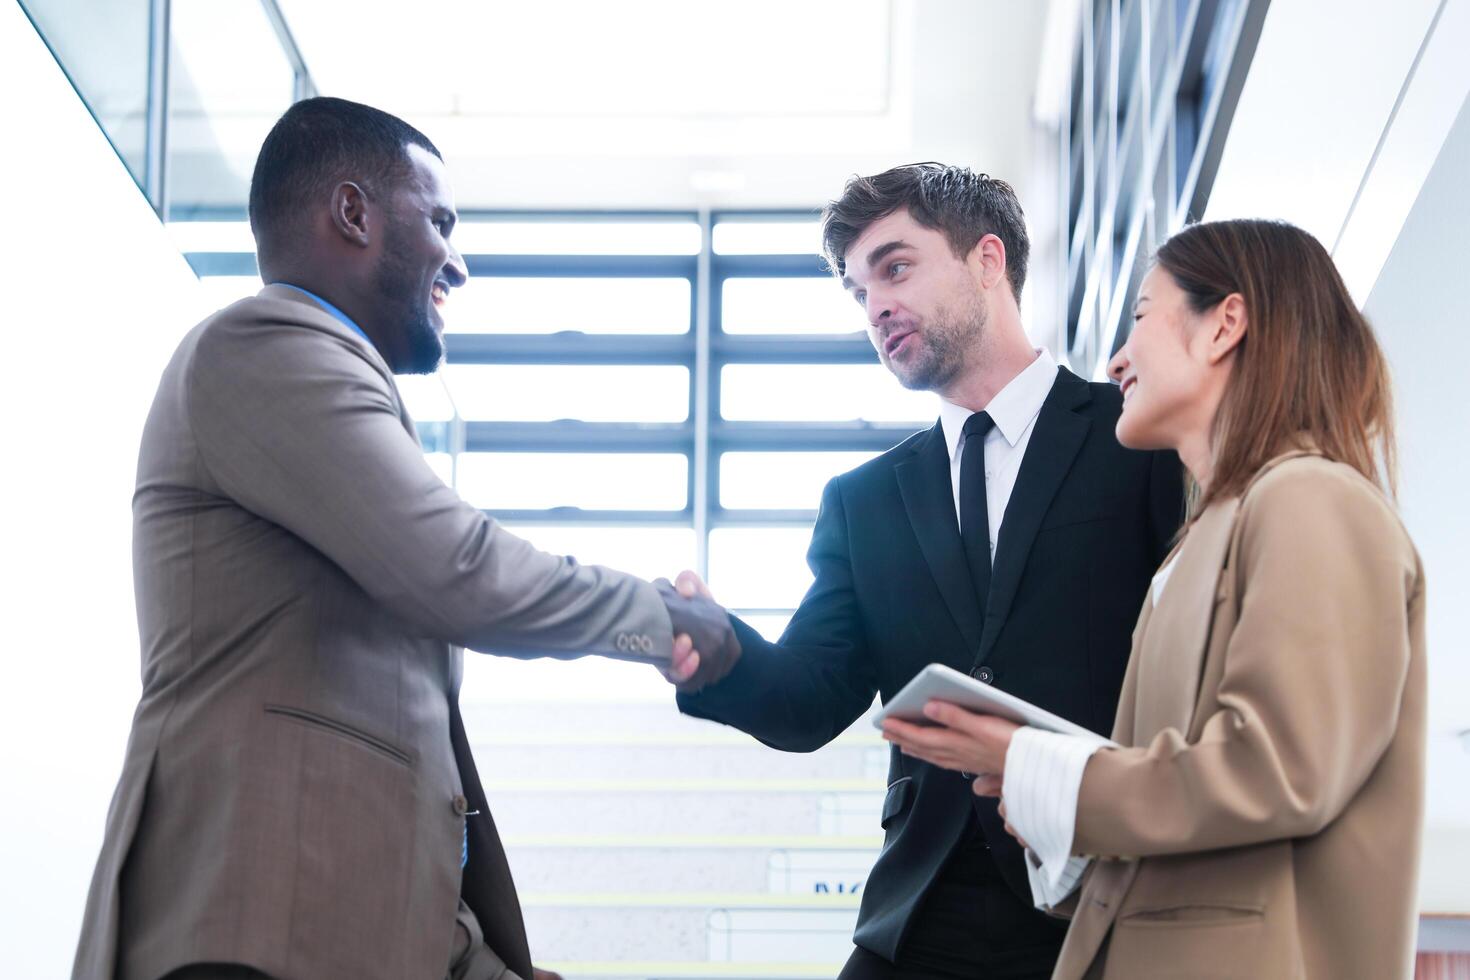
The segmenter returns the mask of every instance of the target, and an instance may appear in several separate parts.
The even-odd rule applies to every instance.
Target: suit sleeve
[[[878,687],[866,644],[852,574],[847,522],[839,477],[825,487],[807,558],[815,579],[778,643],[772,644],[738,619],[734,620],[743,654],[728,677],[696,694],[679,694],[678,705],[684,713],[729,724],[780,750],[813,751],[841,734],[873,703]]]
[[[1327,470],[1284,467],[1263,479],[1243,502],[1235,582],[1238,617],[1229,639],[1213,713],[1193,744],[1172,728],[1159,733],[1148,746],[1097,752],[1086,766],[1078,806],[1074,852],[1092,855],[1147,856],[1219,849],[1314,834],[1333,820],[1364,784],[1395,734],[1408,674],[1410,650],[1408,608],[1420,585],[1417,560],[1403,530],[1384,502],[1360,480]]]
[[[350,342],[309,326],[264,320],[215,323],[200,339],[188,383],[189,415],[203,464],[222,495],[311,544],[390,611],[439,639],[478,650],[530,654],[618,653],[615,637],[619,631],[649,636],[654,654],[669,654],[672,630],[662,602],[651,585],[626,574],[538,551],[465,502],[433,473],[401,419],[388,376]]]

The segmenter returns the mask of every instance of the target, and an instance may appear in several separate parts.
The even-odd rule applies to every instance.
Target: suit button
[[[986,684],[992,684],[994,679],[994,672],[989,666],[981,666],[971,671],[971,676]]]
[[[451,803],[452,808],[456,816],[465,816],[469,810],[469,803],[465,796],[461,794],[457,794],[452,798]]]

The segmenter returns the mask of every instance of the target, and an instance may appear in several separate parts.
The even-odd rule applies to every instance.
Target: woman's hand
[[[1012,735],[1019,726],[1005,719],[971,712],[946,702],[931,699],[925,706],[923,714],[937,726],[920,726],[889,717],[883,723],[883,738],[899,746],[903,753],[946,769],[977,774],[973,789],[979,795],[1000,796],[1006,754]]]

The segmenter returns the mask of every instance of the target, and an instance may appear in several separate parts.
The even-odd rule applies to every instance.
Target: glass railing
[[[274,0],[88,0],[84,12],[75,0],[21,0],[21,5],[137,183],[161,218],[207,214],[214,208],[238,211],[246,198],[255,153],[275,119],[295,100],[315,93],[311,77]]]
[[[137,183],[146,192],[149,168],[149,133],[151,38],[155,6],[154,0],[89,0],[83,17],[76,0],[22,0],[20,4]]]

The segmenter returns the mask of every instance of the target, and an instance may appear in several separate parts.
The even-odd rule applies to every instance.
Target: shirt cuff
[[[1039,910],[1052,911],[1070,896],[1077,887],[1092,859],[1078,856],[1070,857],[1064,864],[1055,884],[1051,881],[1048,868],[1044,871],[1034,852],[1028,849],[1025,853],[1025,862],[1034,905]]]
[[[1033,896],[1050,907],[1073,889],[1086,866],[1086,860],[1071,861],[1079,792],[1085,766],[1093,753],[1104,745],[1103,740],[1048,732],[1032,727],[1021,727],[1014,733],[1006,757],[1002,789],[1007,821],[1028,844],[1028,876],[1033,880]],[[1038,877],[1044,887],[1039,893],[1036,886]],[[1056,891],[1066,885],[1066,891]]]

